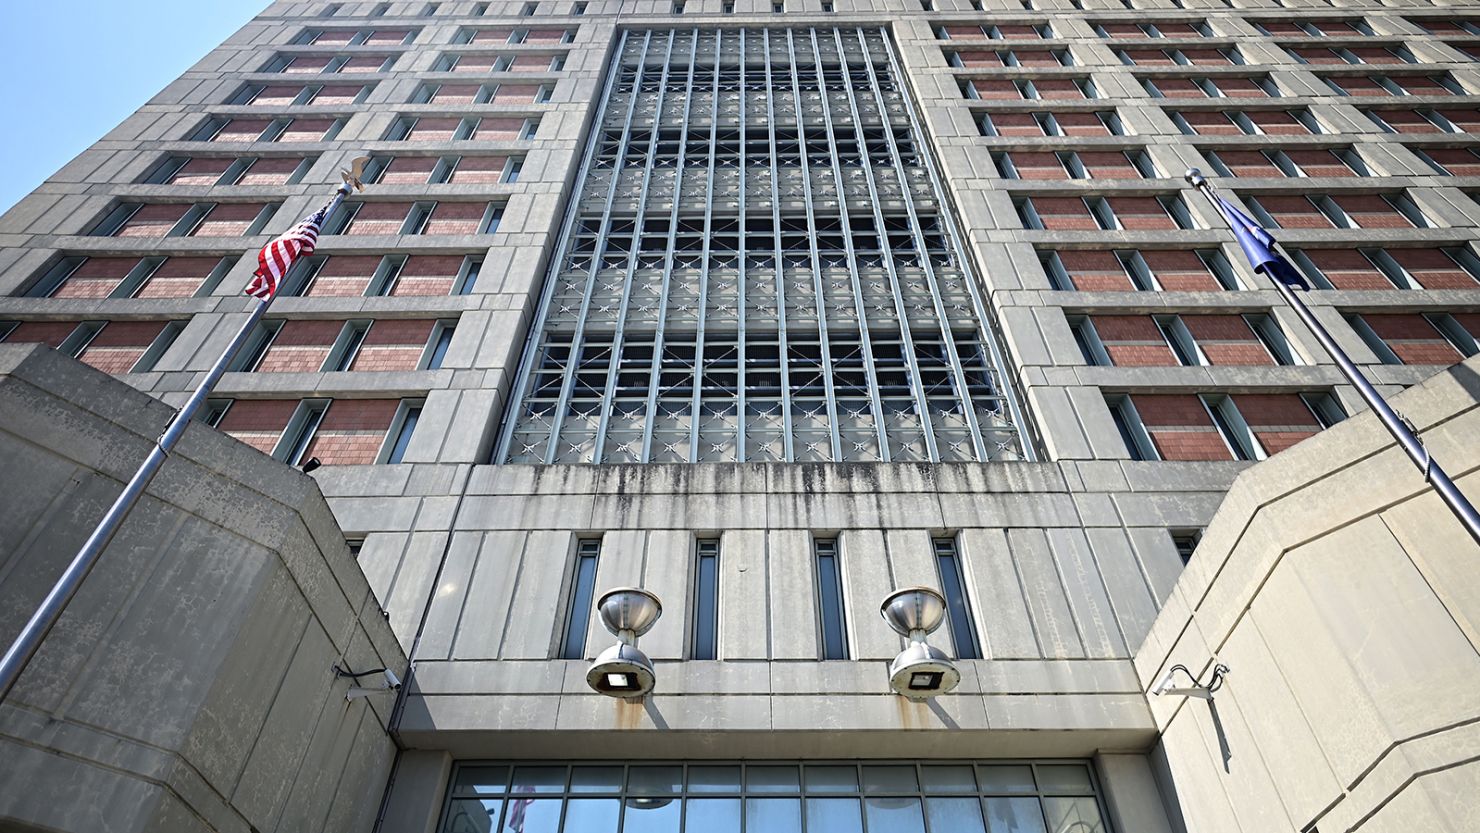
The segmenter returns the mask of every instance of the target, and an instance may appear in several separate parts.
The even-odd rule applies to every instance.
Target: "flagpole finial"
[[[1199,168],[1193,167],[1186,170],[1184,179],[1195,188],[1201,188],[1207,183]]]
[[[345,186],[350,187],[357,191],[363,191],[363,178],[365,165],[370,161],[370,157],[366,156],[356,157],[352,162],[350,169],[341,169],[340,174]]]

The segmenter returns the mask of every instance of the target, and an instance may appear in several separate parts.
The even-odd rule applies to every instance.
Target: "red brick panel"
[[[1134,291],[1135,287],[1117,258],[1109,251],[1091,251],[1069,250],[1059,252],[1059,258],[1075,289],[1081,291]]]
[[[1131,23],[1104,22],[1100,24],[1102,30],[1111,38],[1143,38],[1147,37],[1139,25]]]
[[[1203,36],[1192,22],[1157,22],[1156,25],[1159,31],[1167,38],[1199,38]]]
[[[1388,250],[1390,255],[1425,289],[1474,289],[1477,281],[1442,250],[1405,248]]]
[[[1330,48],[1310,47],[1302,47],[1289,50],[1309,64],[1317,65],[1347,64],[1346,60]]]
[[[1467,110],[1449,110],[1445,109],[1436,111],[1467,133],[1480,133],[1480,110],[1471,109]]]
[[[1182,319],[1209,363],[1213,365],[1262,366],[1274,365],[1275,361],[1242,316],[1217,314],[1201,315],[1183,315]]]
[[[1321,431],[1321,426],[1310,409],[1297,394],[1236,394],[1231,397],[1240,414],[1265,451],[1271,455],[1283,450]]]
[[[353,104],[365,88],[361,85],[326,85],[311,99],[310,104],[316,106],[341,106]]]
[[[1305,249],[1304,253],[1314,262],[1334,288],[1346,290],[1377,289],[1393,289],[1394,285],[1375,265],[1359,252],[1353,249]]]
[[[189,235],[193,237],[222,236],[242,236],[263,210],[265,204],[217,204]]]
[[[1032,115],[1027,113],[993,113],[990,117],[993,126],[998,134],[1005,137],[1012,136],[1029,136],[1036,137],[1044,135],[1042,128]],[[1013,99],[1018,97],[1014,89],[1008,97]],[[978,81],[978,90],[982,89]]]
[[[499,28],[481,29],[475,31],[472,38],[471,43],[477,44],[488,43],[507,43],[509,38],[513,34],[514,29],[506,27],[497,27]]]
[[[1184,121],[1194,130],[1197,135],[1243,135],[1243,131],[1231,121],[1225,111],[1182,111],[1181,115]]]
[[[1041,39],[1041,35],[1033,26],[1025,24],[1002,24],[998,26],[999,32],[1003,39]]]
[[[365,45],[399,45],[406,41],[407,37],[410,33],[410,30],[374,30],[365,41]]]
[[[168,180],[170,184],[202,186],[211,186],[215,184],[235,160],[228,158],[192,158]]]
[[[498,86],[491,100],[492,103],[503,104],[524,104],[533,103],[540,85],[525,85],[503,84]]]
[[[1432,34],[1449,34],[1466,35],[1470,34],[1458,22],[1444,19],[1424,19],[1416,22],[1423,29]]]
[[[979,25],[964,26],[960,25],[952,26],[948,25],[942,27],[950,39],[962,39],[981,38],[985,37],[985,34]]]
[[[1373,64],[1383,64],[1406,63],[1388,48],[1377,46],[1368,47],[1358,46],[1351,46],[1346,49],[1366,63]]]
[[[1031,67],[1055,67],[1060,66],[1059,60],[1052,50],[1040,49],[1015,49],[1013,52],[1020,66]]]
[[[973,79],[971,83],[977,94],[977,97],[983,100],[1020,100],[1025,97],[1011,81],[1000,79]]]
[[[483,203],[456,203],[445,202],[437,204],[421,233],[429,235],[466,235],[478,233],[482,219],[487,209],[487,205]]]
[[[170,257],[155,270],[134,295],[138,298],[185,298],[193,296],[220,261],[217,257]]]
[[[452,140],[461,123],[461,118],[435,118],[425,117],[417,120],[412,129],[404,139],[409,142],[447,142]]]
[[[1271,35],[1278,36],[1284,36],[1309,37],[1308,33],[1293,21],[1258,21],[1260,26]]]
[[[505,70],[506,72],[537,73],[547,71],[551,63],[551,56],[541,55],[525,55],[512,58]]]
[[[60,298],[84,298],[89,299],[106,298],[139,262],[138,258],[122,258],[90,257],[79,266],[55,291],[51,297]]]
[[[1419,364],[1450,365],[1460,360],[1464,357],[1440,334],[1426,318],[1418,314],[1364,314],[1363,319],[1377,336],[1395,353],[1404,364]]]
[[[1308,197],[1297,195],[1266,195],[1259,198],[1259,204],[1273,217],[1280,228],[1289,229],[1329,229],[1335,226],[1316,206]]]
[[[450,294],[463,261],[463,256],[416,255],[408,258],[394,286],[389,294],[393,296],[437,296]]]
[[[1124,152],[1114,151],[1083,151],[1078,154],[1080,160],[1093,179],[1141,178],[1141,175]]]
[[[1371,78],[1363,76],[1329,76],[1330,80],[1335,83],[1350,96],[1390,96],[1393,94]]]
[[[1187,48],[1182,50],[1184,56],[1194,65],[1229,65],[1233,63],[1228,56],[1216,49],[1206,48]]]
[[[1177,228],[1176,224],[1159,203],[1153,197],[1107,197],[1106,199],[1124,230],[1172,230]]]
[[[1409,110],[1380,110],[1374,112],[1395,130],[1402,134],[1431,134],[1445,132],[1422,116],[1417,111]]]
[[[118,237],[163,237],[179,222],[192,206],[188,204],[158,204],[141,206],[113,236]]]
[[[299,404],[297,400],[237,400],[232,403],[218,425],[217,430],[270,455]]]
[[[386,61],[387,55],[369,55],[353,57],[338,71],[343,73],[368,72],[380,72]]]
[[[380,256],[358,256],[338,255],[327,259],[303,294],[307,297],[354,297],[363,296],[382,259]]]
[[[1167,291],[1223,291],[1222,287],[1195,252],[1184,250],[1149,250],[1141,252],[1142,257],[1162,288]]]
[[[1451,317],[1473,338],[1480,339],[1480,313],[1457,313],[1451,313]]]
[[[335,123],[335,119],[294,119],[284,132],[275,141],[280,142],[314,142],[321,141],[325,135]]]
[[[285,322],[258,364],[255,372],[319,372],[343,328],[343,322],[331,320],[291,320]]]
[[[4,336],[3,341],[7,343],[40,343],[55,348],[59,347],[77,327],[79,322],[50,322],[37,321],[21,323]]]
[[[455,184],[491,184],[498,183],[508,160],[506,157],[489,157],[471,156],[461,158],[454,169],[449,181]]]
[[[1228,97],[1238,98],[1243,97],[1269,97],[1269,93],[1262,88],[1253,78],[1230,77],[1219,77],[1215,82],[1218,88]]]
[[[1005,65],[996,52],[957,52],[960,65],[967,68],[984,67],[999,67]]]
[[[1149,65],[1175,65],[1175,62],[1166,50],[1156,49],[1130,49],[1125,51],[1127,56],[1138,66]]]
[[[1233,456],[1201,401],[1195,394],[1140,394],[1132,397],[1133,404],[1161,458],[1166,460],[1195,461],[1230,460]]]
[[[561,43],[565,38],[566,30],[562,29],[530,29],[524,43],[531,44],[540,44]]]
[[[216,142],[252,142],[257,140],[267,128],[271,122],[267,119],[232,119],[210,140]]]
[[[237,185],[285,185],[290,177],[304,160],[294,157],[287,158],[268,158],[258,159],[242,176]]]
[[[1109,130],[1095,113],[1065,113],[1063,114],[1055,114],[1055,118],[1063,132],[1069,136],[1102,136],[1111,135]]]
[[[388,235],[399,234],[412,207],[411,203],[364,203],[343,233],[347,235]]]
[[[1341,177],[1356,176],[1355,172],[1330,149],[1301,149],[1295,148],[1286,151],[1287,156],[1310,177]]]
[[[439,161],[438,157],[412,157],[398,156],[391,160],[385,169],[379,182],[383,184],[426,184]]]
[[[499,56],[492,54],[469,54],[459,56],[451,71],[455,73],[468,73],[487,74],[493,71],[494,64]]]
[[[250,102],[250,106],[273,107],[290,106],[304,90],[303,85],[270,85],[263,88]]]
[[[300,56],[292,59],[281,72],[288,73],[320,73],[324,71],[331,60],[332,56]]]
[[[1048,100],[1053,99],[1085,99],[1085,95],[1072,79],[1058,78],[1039,78],[1033,82],[1040,98]]]
[[[482,85],[442,84],[431,97],[430,102],[440,104],[474,104]]]
[[[1190,78],[1156,78],[1151,80],[1159,92],[1166,98],[1208,98],[1207,93]]]
[[[1473,176],[1480,175],[1480,157],[1470,148],[1427,148],[1423,151],[1438,164],[1455,176]]]
[[[1365,34],[1356,22],[1340,20],[1335,21],[1329,20],[1320,20],[1315,25],[1327,36],[1359,35],[1364,36]]]
[[[1067,180],[1068,175],[1056,154],[1049,152],[1016,152],[1008,155],[1019,178],[1027,180]]]
[[[349,30],[324,30],[310,42],[314,45],[348,45],[354,36],[358,34],[358,30],[349,29]]]
[[[1413,228],[1414,224],[1379,195],[1344,194],[1333,197],[1334,202],[1341,207],[1360,228]]]
[[[1154,366],[1175,366],[1179,364],[1152,317],[1144,315],[1097,315],[1092,317],[1095,330],[1099,336],[1113,365],[1133,367]]]
[[[480,141],[511,141],[519,139],[525,123],[525,119],[516,117],[512,118],[503,118],[487,117],[480,120],[479,124],[474,134],[474,139]]]
[[[1411,95],[1421,95],[1434,96],[1439,95],[1450,96],[1455,94],[1439,83],[1440,79],[1436,77],[1426,76],[1400,76],[1392,79]]]
[[[140,360],[168,322],[150,322],[116,321],[107,324],[87,345],[79,356],[79,360],[101,371],[116,374],[126,373]]]
[[[1098,230],[1098,225],[1081,198],[1070,197],[1041,197],[1032,201],[1045,229],[1058,231],[1069,230]]]
[[[340,399],[331,403],[311,441],[303,457],[317,457],[326,465],[374,464],[400,403],[400,400],[360,400]]]
[[[1245,114],[1267,135],[1306,135],[1310,133],[1309,129],[1298,121],[1286,111],[1249,111]]]
[[[371,327],[349,369],[353,371],[398,371],[415,370],[426,348],[429,337],[436,322],[432,320],[391,320],[377,320]]]
[[[1237,177],[1283,177],[1284,175],[1271,161],[1260,152],[1252,150],[1223,150],[1217,152],[1218,157],[1231,172]]]

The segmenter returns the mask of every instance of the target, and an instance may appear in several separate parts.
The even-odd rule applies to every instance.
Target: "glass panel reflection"
[[[862,833],[863,829],[859,800],[855,798],[806,799],[806,816],[808,833]]]
[[[914,766],[863,766],[864,792],[871,793],[918,792],[918,784]]]
[[[1020,798],[986,798],[984,801],[989,833],[1045,833],[1044,822],[1038,799],[1033,797]]]
[[[506,790],[509,768],[505,766],[471,766],[459,768],[453,787],[455,795],[502,795]]]
[[[978,778],[983,793],[1030,793],[1036,791],[1032,768],[1027,765],[992,765],[977,767]]]
[[[663,798],[632,798],[627,801],[624,811],[623,833],[679,833],[681,818],[682,804],[680,800]],[[709,830],[694,825],[693,830]]]
[[[512,793],[558,793],[564,791],[566,780],[566,766],[543,766],[537,767],[522,766],[515,768]]]
[[[890,833],[924,833],[924,822],[920,800],[916,798],[871,798],[865,800],[867,819],[870,831],[886,831]]]
[[[1038,765],[1039,786],[1043,792],[1054,793],[1093,793],[1093,788],[1087,767],[1083,765],[1075,764],[1071,765]]]
[[[1050,833],[1104,833],[1104,828],[1096,800],[1092,798],[1065,798],[1045,797],[1043,801],[1045,813],[1048,819]]]
[[[572,768],[570,793],[615,793],[621,790],[623,770],[622,766],[577,766]]]
[[[443,829],[447,833],[485,833],[495,829],[503,803],[502,799],[483,800],[473,799],[453,800],[449,807],[447,819]]]
[[[559,828],[562,799],[551,799],[513,798],[509,801],[504,815],[503,828],[504,833],[557,833]]]
[[[746,769],[747,788],[750,792],[769,793],[796,793],[800,791],[798,766],[751,766]]]
[[[972,793],[976,791],[976,783],[970,766],[925,765],[921,767],[921,776],[925,792],[954,793]]]
[[[740,766],[690,765],[688,772],[688,788],[690,792],[701,793],[740,793]]]
[[[682,781],[682,768],[678,766],[634,766],[629,769],[628,790],[632,795],[665,796],[676,795],[680,792]]]
[[[785,799],[746,799],[746,826],[748,831],[764,831],[764,833],[801,833],[801,799],[787,798]]]
[[[949,831],[949,833],[985,833],[980,801],[975,798],[934,798],[925,798],[926,814],[932,831]]]
[[[816,765],[805,767],[806,788],[809,793],[858,793],[858,776],[856,766],[838,766]]]
[[[616,833],[621,805],[620,799],[571,799],[568,803],[563,830],[584,833]],[[527,826],[524,833],[529,833]]]
[[[741,833],[741,800],[733,798],[721,799],[689,799],[686,803],[686,814],[685,829],[694,833]]]

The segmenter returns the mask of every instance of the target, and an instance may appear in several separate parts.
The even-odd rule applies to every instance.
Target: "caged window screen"
[[[975,284],[903,84],[891,42],[881,29],[756,28],[624,30],[582,168],[495,454],[495,462],[572,463],[799,461],[971,461],[1031,459],[1032,452]]]

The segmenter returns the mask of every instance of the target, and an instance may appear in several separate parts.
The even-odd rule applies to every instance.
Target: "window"
[[[457,322],[450,320],[437,322],[433,329],[425,354],[418,366],[423,369],[433,370],[441,368],[455,332]]]
[[[845,621],[844,595],[840,568],[838,538],[814,538],[813,545],[816,571],[821,655],[822,660],[840,660],[849,658]]]
[[[530,17],[535,15],[539,4],[531,2],[529,3],[525,3],[521,10],[521,16],[526,17]]]
[[[588,2],[578,2],[573,5],[572,14],[576,16],[584,15],[588,8]]]
[[[1086,316],[1070,316],[1068,320],[1068,324],[1086,364],[1093,366],[1108,366],[1113,364],[1103,343],[1094,327],[1092,321]]]
[[[942,537],[932,539],[941,586],[946,601],[948,625],[958,659],[981,659],[982,654],[966,591],[966,583],[955,537]]]
[[[1188,564],[1197,546],[1200,542],[1202,535],[1202,529],[1195,529],[1191,530],[1167,530],[1179,557],[1184,565]]]
[[[465,259],[456,280],[451,294],[458,295],[471,294],[475,285],[482,265],[482,261],[471,256]]]
[[[513,157],[507,162],[501,175],[500,182],[506,184],[517,183],[522,169],[523,157]]]
[[[1286,366],[1300,364],[1285,335],[1271,313],[1245,314],[1244,319],[1264,347],[1277,364]]]
[[[403,461],[421,414],[423,406],[421,402],[408,402],[402,403],[394,420],[392,429],[388,435],[389,441],[380,462],[388,464],[398,464]]]
[[[333,372],[342,372],[350,370],[370,328],[372,322],[367,320],[347,321],[331,349],[322,369]]]
[[[696,544],[694,600],[690,658],[696,660],[713,660],[717,658],[719,560],[720,554],[720,543],[718,539],[699,539]]]
[[[589,618],[594,604],[594,593],[600,546],[600,539],[582,539],[577,542],[577,548],[570,590],[566,621],[558,658],[563,659],[584,659]]]
[[[1344,409],[1334,395],[1326,391],[1300,393],[1299,395],[1315,417],[1321,428],[1329,428],[1344,420],[1347,415]]]
[[[291,466],[297,466],[304,462],[304,456],[330,404],[330,400],[304,400],[299,405],[271,456]]]
[[[1221,394],[1204,394],[1200,397],[1217,430],[1232,453],[1235,459],[1245,461],[1266,459],[1267,454],[1231,398]]]
[[[1106,403],[1113,421],[1132,460],[1143,461],[1159,460],[1160,456],[1128,395],[1106,396]]]
[[[784,2],[772,2],[772,13],[779,14],[784,13],[785,9]]]

